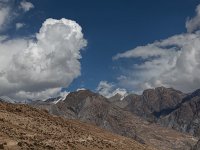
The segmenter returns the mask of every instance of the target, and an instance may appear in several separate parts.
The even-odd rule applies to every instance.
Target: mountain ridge
[[[51,114],[69,119],[74,119],[89,123],[117,134],[131,138],[142,144],[147,144],[157,148],[162,147],[161,150],[171,149],[176,150],[189,150],[196,144],[199,133],[200,119],[197,123],[193,118],[199,119],[197,115],[189,110],[193,110],[198,112],[200,106],[199,102],[200,100],[199,89],[192,93],[186,94],[173,88],[157,87],[159,88],[145,90],[141,95],[135,94],[128,94],[122,101],[120,95],[116,95],[110,98],[109,99],[97,93],[95,93],[89,90],[79,90],[74,92],[70,92],[66,97],[61,99],[60,97],[47,99],[48,100],[40,101],[40,100],[29,103],[29,105],[33,107],[47,110]],[[190,114],[189,116],[183,112]],[[189,122],[187,118],[191,118]],[[186,105],[188,107],[182,107]],[[184,133],[176,132],[180,131]],[[193,108],[189,107],[193,106]]]

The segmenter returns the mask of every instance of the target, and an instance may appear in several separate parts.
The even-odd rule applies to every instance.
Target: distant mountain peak
[[[82,99],[86,99],[85,98],[99,95],[100,97],[100,95],[91,91],[87,89],[83,90],[80,90],[69,93],[65,98],[64,101],[71,99],[80,99],[78,100]]]

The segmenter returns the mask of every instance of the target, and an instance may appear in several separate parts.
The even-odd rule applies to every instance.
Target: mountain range
[[[172,88],[158,87],[159,88],[145,90],[141,95],[135,94],[130,94],[123,98],[119,93],[109,99],[97,93],[87,90],[81,90],[70,93],[65,97],[50,98],[46,100],[41,100],[33,101],[29,100],[26,104],[37,109],[46,110],[52,115],[61,117],[67,119],[79,121],[89,124],[91,124],[109,132],[130,138],[139,143],[145,145],[161,150],[198,150],[200,146],[200,142],[198,140],[200,137],[200,90],[197,90],[192,93],[184,93],[178,90]],[[0,101],[7,101],[5,99]]]
[[[196,142],[198,138],[186,133],[180,133],[174,130],[169,128],[165,128],[166,124],[160,124],[161,120],[166,113],[163,113],[163,109],[165,111],[168,109],[174,109],[181,101],[186,95],[177,90],[162,87],[158,88],[144,91],[142,95],[131,94],[127,96],[122,100],[118,94],[108,99],[96,93],[94,93],[88,90],[83,90],[72,92],[68,95],[63,100],[56,103],[57,104],[40,101],[35,102],[30,104],[32,106],[37,108],[46,109],[53,115],[61,116],[65,118],[79,120],[83,122],[90,123],[107,130],[117,134],[131,138],[143,144],[151,145],[162,150],[171,149],[191,149]],[[159,116],[157,114],[160,112],[163,114]]]

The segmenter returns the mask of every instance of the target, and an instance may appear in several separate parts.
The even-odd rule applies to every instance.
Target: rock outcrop
[[[184,98],[183,99],[181,104],[177,106],[177,108],[169,114],[166,116],[162,117],[159,119],[159,123],[165,126],[170,127],[179,131],[186,132],[193,134],[195,136],[200,137],[200,90],[198,90],[188,95]]]

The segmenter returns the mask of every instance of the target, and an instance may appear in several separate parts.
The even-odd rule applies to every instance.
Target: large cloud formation
[[[113,58],[113,60],[124,59],[133,59],[138,58],[142,60],[142,63],[135,63],[130,68],[126,68],[128,73],[118,78],[120,84],[134,91],[140,91],[147,88],[153,88],[158,86],[162,86],[173,87],[183,91],[188,92],[192,91],[200,87],[200,35],[200,31],[198,30],[200,26],[200,5],[196,8],[197,15],[192,18],[187,20],[186,25],[188,33],[173,36],[167,39],[159,41],[149,44],[145,46],[140,46],[122,53],[117,54]]]
[[[11,97],[20,98],[33,98],[35,99],[47,97],[50,95],[54,95],[60,91],[62,87],[67,87],[74,79],[80,75],[81,66],[79,60],[81,58],[80,51],[83,48],[87,45],[87,41],[84,39],[81,27],[74,21],[66,19],[57,20],[53,19],[47,19],[43,24],[40,30],[36,35],[35,39],[31,39],[21,38],[8,40],[6,36],[1,36],[0,47],[0,95],[7,95]]]

